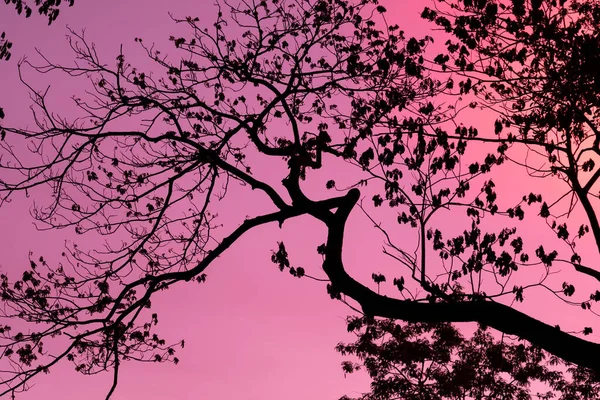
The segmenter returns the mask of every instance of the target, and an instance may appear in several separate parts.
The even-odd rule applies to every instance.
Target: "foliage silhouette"
[[[540,348],[523,343],[499,340],[481,325],[468,339],[455,327],[447,323],[430,324],[426,323],[399,324],[389,320],[376,320],[363,317],[348,319],[349,330],[357,333],[358,338],[355,343],[338,345],[337,349],[341,354],[357,356],[362,363],[346,361],[343,365],[345,373],[352,373],[364,367],[372,379],[371,392],[359,397],[360,400],[377,400],[400,399],[406,400],[487,399],[590,399],[597,399],[600,395],[600,384],[598,375],[589,369],[578,366],[565,367],[561,360],[544,352]],[[340,400],[351,400],[345,396]]]
[[[35,7],[37,7],[37,11],[40,15],[48,17],[48,23],[49,25],[56,20],[59,14],[61,3],[64,4],[68,3],[69,7],[74,4],[74,0],[70,0],[64,3],[60,0],[35,0]],[[34,10],[25,2],[21,0],[4,0],[6,6],[14,7],[16,12],[20,15],[24,15],[27,19],[31,16]],[[0,35],[0,60],[9,60],[11,56],[10,50],[12,47],[12,42],[8,41],[6,37],[6,32],[2,32]]]
[[[441,28],[446,50],[432,57],[434,37],[407,38],[398,25],[388,25],[385,7],[375,0],[278,1],[221,5],[214,25],[204,25],[194,17],[174,20],[189,27],[190,37],[170,37],[179,58],[170,58],[136,38],[155,68],[131,65],[121,52],[111,68],[81,34],[71,31],[70,42],[77,62],[69,67],[44,58],[42,65],[22,64],[43,73],[61,72],[89,80],[88,99],[74,98],[80,118],[61,117],[48,109],[45,92],[31,88],[36,108],[36,130],[2,125],[0,188],[3,202],[41,186],[51,186],[53,196],[34,210],[34,218],[47,229],[69,228],[82,235],[104,236],[110,242],[103,248],[83,249],[73,244],[65,250],[63,264],[54,267],[42,257],[31,257],[31,267],[14,284],[3,274],[0,286],[6,319],[36,324],[37,332],[15,334],[9,324],[1,328],[3,353],[16,370],[2,377],[6,393],[24,388],[32,378],[66,358],[84,375],[113,369],[114,381],[107,398],[115,391],[121,361],[178,362],[174,348],[154,332],[159,316],[148,312],[153,294],[187,281],[205,282],[207,267],[245,233],[261,225],[305,215],[322,222],[328,230],[324,243],[316,250],[322,255],[328,293],[364,314],[358,343],[369,343],[391,329],[404,331],[386,343],[396,347],[428,335],[432,350],[408,360],[392,358],[384,347],[339,346],[339,350],[362,357],[375,380],[370,399],[401,395],[430,399],[411,375],[399,388],[390,386],[391,367],[404,363],[402,371],[418,374],[414,363],[426,361],[446,370],[431,387],[439,398],[497,398],[495,392],[526,399],[529,380],[543,381],[567,399],[588,383],[589,398],[595,398],[600,346],[580,336],[592,333],[592,320],[572,333],[514,308],[532,292],[561,304],[581,307],[592,317],[600,292],[584,293],[584,300],[574,300],[577,276],[600,281],[600,272],[584,262],[584,255],[575,252],[576,244],[591,236],[600,252],[600,228],[596,214],[599,148],[596,46],[599,39],[600,7],[590,0],[569,2],[464,0],[440,1],[421,15]],[[406,271],[390,279],[376,270],[371,274],[377,290],[347,273],[342,257],[347,219],[360,208],[383,236],[386,253]],[[263,192],[274,211],[245,219],[237,228],[222,234],[213,208],[232,186]],[[561,195],[528,192],[514,200],[496,181],[504,167],[564,182],[568,192]],[[466,340],[450,322],[474,322],[527,341],[532,345],[495,340],[482,329]],[[283,160],[288,163],[281,186],[268,183],[253,175],[251,166]],[[332,175],[325,188],[341,194],[314,200],[305,195],[313,170],[324,169]],[[518,233],[524,223],[533,223],[529,207],[556,237],[556,243],[541,243]],[[297,277],[318,278],[293,263],[282,241],[272,255],[273,264]],[[463,123],[473,112],[495,116],[488,133]],[[41,345],[59,334],[69,335],[69,345],[52,356]],[[457,365],[466,365],[474,353],[487,367],[459,375]],[[349,174],[325,169],[334,159],[345,160]],[[394,225],[375,222],[382,208],[389,207]],[[557,265],[565,265],[570,279],[556,284]],[[585,217],[573,230],[571,214],[580,207]],[[568,372],[551,368],[561,359],[576,366]],[[453,227],[442,222],[451,213],[465,218]],[[493,352],[500,349],[507,354],[496,367]],[[410,322],[400,329],[385,318]],[[367,193],[373,204],[361,201],[361,190]],[[522,270],[542,272],[534,280]],[[435,338],[444,334],[442,349]]]

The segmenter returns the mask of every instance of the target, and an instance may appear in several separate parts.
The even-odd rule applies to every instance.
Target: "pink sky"
[[[324,241],[325,229],[309,218],[301,218],[285,223],[283,231],[274,225],[253,230],[207,269],[208,279],[205,284],[180,284],[166,293],[159,293],[153,301],[153,309],[160,314],[159,332],[169,341],[186,340],[186,348],[179,351],[180,365],[124,363],[115,399],[181,400],[185,399],[262,400],[334,400],[345,394],[352,396],[368,389],[368,380],[362,373],[345,377],[339,365],[344,358],[334,351],[334,345],[343,340],[351,340],[346,331],[344,319],[352,311],[341,303],[330,300],[323,285],[306,279],[294,279],[287,273],[280,273],[270,261],[270,252],[282,238],[289,247],[293,262],[319,274],[320,257],[314,249]],[[17,80],[16,61],[27,54],[33,62],[38,58],[33,48],[38,48],[54,60],[69,62],[70,53],[65,37],[66,25],[75,30],[85,28],[87,37],[96,44],[107,62],[112,62],[122,42],[126,54],[137,47],[132,38],[141,36],[146,43],[156,42],[164,44],[169,36],[180,30],[168,17],[169,10],[177,16],[198,15],[204,18],[214,12],[213,2],[208,0],[167,2],[154,0],[100,1],[77,0],[73,8],[63,10],[57,22],[48,28],[42,18],[35,16],[28,20],[16,17],[10,7],[0,6],[0,26],[15,44],[12,61],[0,63],[0,103],[7,115],[7,122],[15,125],[30,122],[28,94]],[[66,232],[36,232],[28,213],[32,203],[30,199],[16,201],[0,209],[0,267],[15,277],[27,266],[27,254],[31,250],[51,260],[58,260],[65,239],[72,237]],[[75,372],[72,365],[64,363],[39,379],[27,393],[19,394],[18,399],[99,399],[104,397],[110,385],[110,373],[87,377]],[[373,231],[362,229],[369,224],[356,212],[352,218],[345,258],[352,260],[348,268],[367,282],[371,273],[379,270],[372,264],[390,262],[380,254],[380,237]],[[410,34],[419,35],[427,33],[427,28],[417,15],[426,2],[413,2],[401,6],[390,0],[388,19],[394,18]],[[260,194],[249,198],[231,199],[222,206],[224,223],[231,228],[237,226],[245,216],[260,208]],[[80,90],[68,79],[52,80],[52,92],[58,102],[56,108],[68,103],[68,94]],[[258,166],[257,174],[268,181],[278,182],[286,172]],[[42,87],[46,80],[29,71],[28,77]],[[547,318],[550,310],[538,308],[539,317]],[[245,208],[248,199],[258,202]]]
[[[352,395],[367,389],[368,381],[364,376],[352,375],[345,378],[340,366],[343,357],[335,352],[334,345],[347,338],[344,318],[351,312],[345,305],[330,300],[323,286],[312,281],[294,279],[287,273],[280,273],[270,261],[270,251],[282,237],[278,227],[272,225],[254,231],[237,242],[233,248],[209,268],[207,285],[185,284],[158,296],[152,303],[159,314],[161,335],[171,341],[186,340],[186,347],[177,354],[182,361],[177,365],[125,363],[114,399],[167,399],[171,400],[198,399],[249,400],[290,399],[336,399],[345,394]],[[56,23],[48,27],[42,18],[34,16],[29,20],[16,17],[9,7],[1,7],[0,26],[15,42],[12,61],[0,64],[2,94],[1,103],[10,122],[30,121],[29,98],[16,75],[16,61],[25,55],[36,61],[35,47],[56,60],[70,62],[70,51],[65,39],[66,25],[76,30],[85,28],[87,36],[98,45],[106,60],[114,60],[120,44],[124,44],[125,51],[138,48],[132,38],[138,37],[163,43],[178,29],[169,18],[168,11],[180,16],[213,14],[213,1],[118,1],[88,2],[79,0],[73,8],[64,10]],[[0,264],[3,270],[17,277],[27,264],[28,250],[58,260],[67,232],[36,232],[28,215],[30,200],[11,203],[0,210]],[[88,377],[75,372],[73,366],[65,363],[35,381],[33,388],[17,397],[22,400],[45,398],[50,399],[103,399],[112,381],[109,373]],[[286,225],[286,237],[296,242],[294,248],[306,253],[317,267],[320,263],[314,248],[323,241],[324,229],[308,219],[300,219]],[[72,82],[52,82],[54,94],[68,105]],[[246,213],[235,215],[228,213],[226,223],[241,223]],[[322,237],[298,235],[298,232],[313,232],[316,226]],[[45,85],[45,76],[40,79],[29,73],[36,82]]]

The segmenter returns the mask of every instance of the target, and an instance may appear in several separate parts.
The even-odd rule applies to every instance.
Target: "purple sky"
[[[340,367],[344,358],[333,350],[339,341],[353,339],[347,334],[344,319],[352,311],[342,304],[329,299],[323,284],[305,279],[294,279],[287,273],[280,273],[270,261],[270,250],[275,248],[277,241],[284,239],[296,263],[319,274],[320,257],[314,250],[323,241],[325,230],[312,219],[301,218],[284,224],[283,231],[274,225],[253,230],[207,270],[208,279],[205,284],[180,284],[166,293],[159,293],[153,301],[153,307],[159,314],[159,332],[170,342],[186,339],[186,349],[179,351],[180,365],[125,363],[114,399],[182,400],[186,399],[261,400],[334,400],[345,394],[355,395],[368,389],[368,380],[362,373],[345,377]],[[123,43],[125,53],[136,51],[135,36],[164,45],[169,36],[182,30],[169,19],[168,11],[176,16],[199,15],[209,23],[214,12],[213,2],[185,0],[173,2],[151,0],[103,1],[77,0],[73,8],[63,10],[57,22],[49,28],[41,17],[35,16],[28,20],[16,17],[11,7],[0,7],[0,30],[5,30],[15,44],[12,61],[0,63],[0,104],[5,110],[8,124],[26,124],[30,119],[28,93],[17,80],[16,61],[27,54],[33,63],[40,59],[34,51],[37,47],[54,60],[66,62],[70,61],[70,51],[65,40],[66,25],[75,30],[85,29],[89,40],[96,43],[103,58],[111,63]],[[27,254],[31,250],[51,260],[58,260],[64,241],[73,236],[65,232],[37,232],[29,217],[32,198],[16,201],[0,209],[0,267],[15,277],[27,266]],[[37,380],[31,390],[16,397],[21,400],[44,398],[48,400],[94,399],[103,398],[110,385],[111,376],[107,373],[88,378],[76,373],[72,365],[63,363]],[[380,253],[380,238],[375,231],[362,229],[369,224],[357,212],[351,221],[346,258],[352,261],[349,266],[353,273],[367,279],[377,269],[367,264],[366,254],[378,255],[374,262],[386,260]],[[389,18],[394,18],[409,34],[420,35],[428,31],[417,15],[426,2],[411,2],[401,7],[388,0]],[[260,195],[249,198],[233,198],[221,206],[224,225],[234,228],[247,215],[260,208]],[[69,103],[69,94],[81,90],[70,79],[52,79],[52,97],[56,99],[55,109]],[[285,171],[258,166],[256,173],[266,180],[276,182],[284,177]],[[42,88],[47,82],[47,77],[28,72],[27,77]],[[537,309],[541,317],[548,317],[552,312],[541,307]],[[317,180],[320,188],[327,177]]]

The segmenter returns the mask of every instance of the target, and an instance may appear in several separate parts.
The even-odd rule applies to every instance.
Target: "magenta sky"
[[[330,300],[323,285],[306,279],[296,280],[287,273],[279,273],[270,260],[270,250],[275,248],[277,240],[285,239],[295,262],[318,274],[319,258],[314,249],[323,241],[324,229],[308,218],[286,222],[282,232],[275,225],[254,230],[208,269],[208,280],[204,285],[184,284],[159,296],[152,302],[160,318],[159,330],[168,341],[186,340],[186,348],[178,353],[180,365],[125,363],[114,399],[182,400],[193,399],[252,400],[334,400],[345,394],[352,395],[367,389],[369,380],[361,374],[345,377],[339,365],[343,358],[333,350],[338,341],[352,339],[346,333],[344,319],[351,311],[341,303]],[[134,37],[142,37],[146,43],[156,42],[162,44],[179,29],[168,17],[169,10],[177,16],[197,15],[203,18],[214,13],[213,0],[185,0],[169,2],[156,0],[98,1],[76,0],[74,8],[64,10],[56,23],[48,27],[42,18],[35,16],[28,20],[15,16],[12,9],[3,5],[0,9],[0,31],[4,29],[15,43],[12,61],[0,63],[0,103],[7,115],[7,122],[14,125],[26,124],[30,119],[28,94],[17,80],[16,61],[26,54],[35,64],[37,47],[54,60],[69,62],[71,53],[65,40],[66,25],[76,30],[85,28],[87,37],[96,44],[107,62],[112,62],[122,43],[126,52],[135,48]],[[71,233],[35,231],[28,214],[32,199],[11,203],[0,210],[0,265],[3,272],[18,275],[27,264],[27,254],[31,250],[51,260],[59,258],[63,242]],[[38,380],[29,392],[18,395],[18,399],[74,400],[103,398],[110,385],[110,374],[86,377],[74,372],[72,364],[63,364]],[[371,267],[359,270],[367,252],[379,254],[380,242],[374,231],[355,229],[350,232],[349,241],[367,246],[349,246],[345,257],[352,259],[356,275],[367,277],[375,270]],[[408,34],[421,35],[428,31],[417,15],[426,1],[400,5],[388,0],[388,19],[394,18]],[[233,199],[222,208],[232,211],[222,216],[225,223],[235,227],[250,212],[239,205],[245,202]],[[68,80],[51,81],[56,98],[67,104],[68,94],[79,90]],[[265,170],[259,171],[268,180],[279,181],[285,171]],[[46,80],[28,71],[32,81],[41,84]],[[356,216],[352,226],[368,226]],[[539,308],[539,316],[547,317],[550,311]]]

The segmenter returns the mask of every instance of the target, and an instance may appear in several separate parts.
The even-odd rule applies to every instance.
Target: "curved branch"
[[[344,203],[338,207],[334,217],[325,222],[328,227],[325,260],[322,267],[330,279],[335,292],[342,293],[358,302],[366,315],[398,319],[410,322],[476,322],[493,328],[506,334],[515,335],[569,362],[592,369],[600,372],[600,344],[587,341],[560,330],[558,326],[549,325],[508,306],[493,301],[473,301],[424,303],[395,299],[376,293],[354,279],[345,271],[342,259],[342,253],[345,224],[351,211],[360,197],[359,189],[351,189],[344,199]]]

